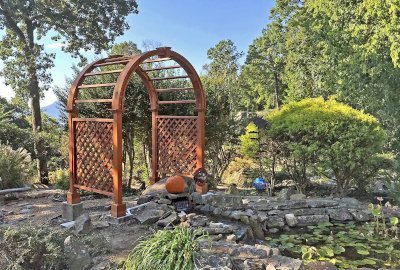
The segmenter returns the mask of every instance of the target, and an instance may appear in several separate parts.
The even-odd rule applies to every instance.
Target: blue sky
[[[262,0],[251,1],[244,0],[138,0],[139,8],[139,15],[129,15],[128,22],[131,28],[122,36],[117,38],[116,42],[127,41],[133,41],[141,47],[144,41],[154,41],[170,47],[183,55],[201,72],[202,66],[208,62],[207,55],[207,50],[223,39],[231,39],[241,51],[247,52],[248,47],[255,38],[261,35],[262,30],[268,22],[269,11],[273,5],[274,1]],[[77,61],[69,56],[71,55],[62,52],[59,43],[55,43],[46,38],[43,42],[47,51],[56,54],[55,66],[51,71],[55,86],[65,86],[65,77],[72,74],[71,66]],[[12,89],[3,85],[0,77],[0,95],[9,98],[13,96]],[[43,107],[52,103],[56,100],[53,93],[49,91],[42,102]],[[89,52],[85,55],[90,59],[94,59],[95,55]]]

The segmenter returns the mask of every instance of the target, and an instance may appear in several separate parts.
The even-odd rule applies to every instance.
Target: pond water
[[[388,235],[385,237],[375,229],[375,223],[359,224],[352,222],[344,224],[333,224],[329,223],[322,223],[316,226],[310,226],[271,236],[266,238],[268,245],[280,248],[282,255],[303,259],[306,264],[313,261],[329,261],[334,264],[340,269],[355,269],[360,267],[377,268],[381,268],[400,269],[400,242],[395,236],[395,232],[388,228]]]

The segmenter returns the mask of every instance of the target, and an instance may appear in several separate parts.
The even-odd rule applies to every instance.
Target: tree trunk
[[[34,141],[34,150],[37,160],[37,169],[39,178],[41,183],[47,185],[49,184],[47,162],[47,158],[45,148],[45,143],[41,137],[40,139],[40,133],[42,130],[42,123],[40,103],[40,96],[39,85],[37,79],[36,73],[32,74],[31,73],[30,90],[31,101],[32,121],[32,126],[33,132],[36,138]]]
[[[278,110],[280,106],[279,97],[279,82],[278,75],[275,71],[274,74],[275,90],[274,88],[275,92],[274,94],[275,96],[275,105]]]
[[[42,125],[41,111],[40,104],[40,92],[36,63],[34,60],[36,60],[34,49],[35,46],[34,41],[34,28],[32,24],[29,20],[26,20],[27,34],[27,41],[28,41],[26,50],[29,63],[28,69],[29,77],[29,89],[31,105],[32,117],[32,125],[33,133],[36,138],[34,141],[34,150],[37,160],[37,169],[39,178],[41,183],[47,185],[49,184],[47,162],[47,158],[45,148],[45,143],[41,137],[40,139],[40,132],[43,130]]]

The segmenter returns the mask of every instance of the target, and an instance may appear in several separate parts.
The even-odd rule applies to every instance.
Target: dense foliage
[[[0,189],[4,189],[20,187],[28,183],[32,182],[33,178],[33,163],[31,159],[30,155],[26,150],[21,148],[14,150],[9,146],[0,143]]]
[[[310,98],[297,102],[292,102],[284,106],[279,110],[272,112],[267,115],[271,125],[268,135],[279,145],[281,161],[295,182],[299,191],[304,192],[308,184],[309,173],[329,177],[337,183],[337,193],[342,194],[352,184],[357,184],[361,190],[371,177],[376,173],[379,166],[379,155],[382,151],[385,140],[385,135],[376,118],[332,99],[326,101],[322,98]]]
[[[4,259],[6,263],[5,265],[0,265],[4,269],[21,269],[25,270],[36,269],[41,269],[45,270],[50,269],[65,269],[66,267],[64,259],[64,247],[63,242],[65,237],[64,232],[52,229],[28,226],[18,228],[0,229],[0,244],[2,253],[1,263]]]

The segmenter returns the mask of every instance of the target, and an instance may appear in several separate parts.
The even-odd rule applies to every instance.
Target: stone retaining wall
[[[353,221],[364,222],[372,220],[372,216],[368,210],[368,205],[353,198],[330,198],[332,199],[316,198],[277,201],[279,199],[257,196],[252,196],[244,197],[219,193],[210,193],[203,195],[196,193],[192,193],[192,200],[196,210],[207,213],[221,216],[241,221],[250,225],[252,221],[260,224],[264,232],[275,233],[283,229],[287,230],[293,227],[299,227],[313,225],[323,222],[342,222]],[[390,214],[400,216],[399,212]]]

